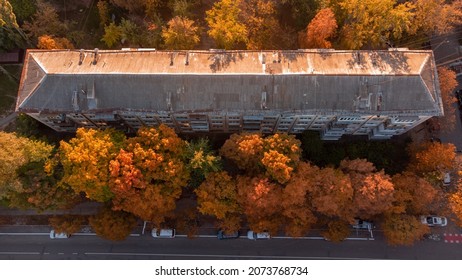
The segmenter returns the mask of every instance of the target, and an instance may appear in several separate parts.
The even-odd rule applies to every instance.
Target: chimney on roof
[[[81,65],[83,63],[84,55],[85,57],[84,53],[84,50],[82,49],[80,49],[79,58],[79,63],[77,64]]]
[[[96,65],[98,57],[98,53],[99,49],[97,48],[94,49],[94,53],[93,62],[92,61],[93,65]]]
[[[185,63],[186,66],[189,65],[189,52],[186,52]]]

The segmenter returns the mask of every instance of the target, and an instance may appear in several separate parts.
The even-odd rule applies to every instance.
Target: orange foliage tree
[[[350,234],[351,230],[348,223],[346,221],[340,220],[332,220],[327,223],[327,230],[322,232],[322,236],[329,241],[336,242],[340,242],[347,238]]]
[[[312,181],[313,186],[310,192],[311,200],[313,208],[318,214],[331,218],[339,218],[348,221],[352,221],[354,217],[350,209],[353,197],[353,190],[350,178],[338,169],[328,167],[315,171],[315,175]]]
[[[127,147],[121,150],[115,159],[110,162],[110,189],[114,193],[113,204],[113,210],[123,210],[131,213],[147,221],[153,222],[156,226],[160,226],[176,207],[176,201],[181,194],[183,188],[188,182],[189,174],[183,159],[186,147],[186,142],[182,140],[175,134],[174,130],[161,124],[158,128],[142,128],[138,130],[137,136],[127,140]]]
[[[438,75],[443,105],[444,111],[444,116],[438,118],[439,120],[440,126],[447,130],[452,130],[455,128],[456,120],[456,110],[454,105],[457,101],[453,93],[458,83],[456,77],[456,73],[446,67],[438,67]]]
[[[220,155],[232,161],[236,164],[239,169],[245,170],[250,173],[257,173],[262,169],[259,163],[263,155],[263,150],[264,140],[260,134],[249,134],[246,133],[242,134],[235,134],[231,135],[229,139],[223,145],[220,150]]]
[[[89,218],[89,223],[97,235],[103,238],[114,241],[121,241],[125,239],[129,236],[133,229],[137,225],[136,218],[132,214],[122,211],[114,211],[109,207],[103,207],[97,214]]]
[[[410,172],[402,172],[404,173],[393,175],[392,180],[395,189],[393,206],[389,211],[396,214],[402,214],[406,213],[416,215],[431,213],[432,204],[438,192],[428,181]]]
[[[74,47],[72,43],[66,38],[50,36],[51,35],[43,35],[38,38],[38,43],[37,47],[40,49],[74,49]]]
[[[58,216],[54,216],[48,219],[51,226],[55,231],[57,233],[64,233],[69,235],[74,234],[74,233],[79,231],[86,220],[84,216],[76,215],[62,215]]]
[[[240,207],[238,203],[236,183],[234,179],[227,174],[226,171],[211,173],[206,177],[206,179],[195,191],[197,195],[198,209],[200,213],[213,216],[217,218],[219,227],[227,232],[237,231],[240,227]]]
[[[344,160],[340,163],[340,167],[350,178],[353,189],[354,189],[353,210],[358,218],[367,219],[375,215],[380,214],[392,206],[394,189],[393,184],[390,177],[384,173],[384,171],[377,172],[373,164],[364,159],[357,159],[353,160]]]
[[[303,37],[303,46],[307,48],[332,48],[332,43],[328,39],[334,36],[337,30],[338,25],[333,12],[330,8],[325,8],[320,10],[306,28],[306,32]]]
[[[72,187],[76,193],[83,192],[89,198],[101,202],[109,201],[113,195],[110,190],[108,185],[109,181],[109,162],[115,158],[120,149],[123,145],[125,138],[122,134],[111,130],[100,131],[92,129],[79,128],[76,133],[76,137],[67,142],[61,141],[59,151],[60,149],[61,160],[64,170],[64,174],[62,182]]]
[[[312,225],[316,223],[317,219],[312,211],[310,193],[313,187],[312,181],[319,169],[316,167],[304,162],[301,162],[292,177],[283,190],[282,200],[281,202],[283,209],[282,213],[285,221],[284,224],[286,233],[291,236],[302,236],[308,232]]]
[[[456,160],[455,146],[450,143],[427,142],[419,145],[410,145],[408,150],[410,155],[410,163],[408,166],[408,170],[415,173],[420,176],[424,176],[431,181],[438,181],[442,180],[442,172],[454,169],[456,163],[455,158]]]
[[[456,192],[455,192],[449,196],[449,207],[456,217],[456,223],[460,226],[462,226],[462,188],[459,186]]]
[[[429,227],[423,224],[414,216],[402,214],[394,214],[390,215],[386,215],[384,221],[382,225],[383,232],[387,240],[390,245],[404,245],[409,246],[413,245],[416,241],[421,240],[423,236],[429,232]]]
[[[281,219],[281,201],[282,189],[277,185],[273,183],[267,178],[260,176],[254,177],[240,176],[237,178],[238,198],[244,213],[246,215],[249,226],[253,231],[260,232],[266,230],[274,234],[279,228]]]
[[[236,163],[239,169],[245,170],[250,175],[261,173],[265,170],[267,176],[280,183],[285,183],[289,180],[292,173],[298,164],[301,155],[300,142],[293,135],[283,134],[275,134],[263,139],[260,134],[233,134],[225,143],[220,150],[220,154]]]

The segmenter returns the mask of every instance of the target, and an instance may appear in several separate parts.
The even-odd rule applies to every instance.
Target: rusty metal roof
[[[17,110],[38,111],[42,110],[65,112],[79,110],[105,110],[113,108],[127,108],[137,110],[166,111],[184,111],[207,110],[225,111],[274,110],[280,112],[295,110],[325,112],[384,112],[393,113],[417,111],[421,114],[442,115],[442,109],[437,76],[432,51],[414,51],[399,49],[383,51],[298,50],[294,51],[163,51],[130,49],[130,50],[28,50],[18,95]]]

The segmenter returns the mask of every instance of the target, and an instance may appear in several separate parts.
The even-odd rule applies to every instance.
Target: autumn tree
[[[241,210],[238,203],[237,188],[235,180],[224,171],[220,172],[209,173],[205,181],[194,191],[197,195],[198,209],[201,214],[214,216],[218,221],[218,227],[228,232],[232,232],[237,231],[240,227],[240,216]]]
[[[250,173],[254,173],[260,171],[261,169],[259,162],[263,156],[263,150],[264,140],[260,134],[233,134],[223,145],[220,150],[220,155],[234,162],[240,169],[248,171]]]
[[[272,0],[240,0],[241,8],[241,14],[242,22],[245,26],[247,30],[247,49],[255,50],[268,49],[283,49],[288,45],[284,40],[284,31],[279,24],[277,11],[276,2]]]
[[[393,175],[392,180],[395,189],[393,207],[389,209],[391,213],[400,214],[405,214],[418,215],[432,213],[432,204],[437,196],[438,192],[428,181],[410,172],[402,172],[404,173]]]
[[[121,241],[127,238],[130,234],[136,225],[137,221],[135,217],[131,214],[123,211],[115,211],[111,210],[111,207],[102,207],[96,215],[89,217],[89,223],[97,235],[105,239],[113,241]]]
[[[411,31],[413,14],[412,12],[413,6],[411,3],[397,4],[395,0],[341,0],[339,1],[330,1],[329,7],[336,13],[336,18],[343,21],[337,23],[341,26],[340,34],[341,44],[348,49],[359,49],[363,47],[374,48],[384,47],[390,39],[397,39],[401,38],[404,32]]]
[[[439,35],[448,33],[453,30],[455,26],[462,23],[462,2],[457,0],[456,1],[434,0],[411,0],[415,7],[415,17],[414,24],[416,28],[422,30],[427,35]]]
[[[64,233],[70,235],[75,233],[81,230],[83,224],[85,223],[86,219],[84,216],[76,215],[71,215],[67,214],[69,215],[59,215],[49,218],[49,222],[50,226],[54,229],[56,233]]]
[[[456,73],[446,67],[438,67],[438,75],[444,111],[444,116],[438,118],[440,126],[447,130],[454,130],[456,122],[456,109],[454,105],[457,101],[453,93],[458,84],[456,77]]]
[[[389,245],[400,245],[411,246],[417,241],[423,238],[423,236],[429,232],[428,226],[422,224],[418,218],[414,216],[402,214],[394,214],[390,215],[386,215],[384,221],[381,226],[382,230]]]
[[[284,224],[286,234],[296,237],[305,235],[317,221],[317,219],[312,211],[312,204],[310,195],[313,190],[314,185],[312,182],[316,174],[320,170],[317,167],[305,162],[301,162],[296,171],[293,175],[290,180],[284,188],[281,200],[281,204],[283,209],[282,212],[285,221]]]
[[[43,35],[55,36],[60,37],[64,37],[68,29],[68,25],[60,21],[59,16],[55,8],[49,3],[42,0],[37,0],[37,8],[35,13],[32,17],[31,21],[25,21],[22,28],[26,31],[27,35],[35,40],[36,39]]]
[[[448,143],[426,142],[422,144],[411,144],[408,149],[410,157],[410,162],[408,166],[408,170],[417,174],[417,175],[426,177],[431,182],[442,181],[443,172],[454,169],[456,161],[455,160],[456,156],[454,144]]]
[[[269,179],[262,176],[253,177],[239,176],[237,179],[237,189],[239,202],[247,219],[250,229],[257,232],[268,231],[273,234],[277,232],[280,226],[281,220],[281,208],[280,198],[282,194],[282,188],[270,181]]]
[[[76,205],[81,200],[80,196],[73,191],[69,186],[61,184],[60,180],[62,176],[58,166],[54,172],[46,172],[50,159],[45,161],[35,162],[30,162],[20,167],[17,171],[18,176],[22,186],[22,190],[18,191],[10,191],[7,195],[10,207],[16,208],[27,209],[33,208],[39,211],[62,209],[69,209]]]
[[[79,128],[76,133],[76,137],[67,142],[61,140],[60,149],[61,160],[64,170],[64,174],[62,182],[72,187],[76,193],[85,193],[87,198],[101,202],[109,201],[113,195],[109,188],[109,162],[115,158],[121,147],[123,147],[125,136],[120,133],[113,130],[106,130],[102,131],[91,129]]]
[[[0,198],[4,198],[8,192],[24,192],[24,187],[18,177],[17,171],[21,167],[26,164],[34,162],[42,162],[49,158],[53,148],[52,146],[40,141],[31,140],[27,138],[17,136],[13,133],[0,132]]]
[[[311,202],[314,211],[319,215],[330,218],[338,218],[347,221],[353,221],[354,215],[351,210],[351,205],[353,198],[353,191],[352,184],[348,175],[345,175],[341,170],[328,167],[327,168],[319,169],[315,174],[311,181],[313,185],[312,189],[310,191]]]
[[[103,27],[109,24],[110,21],[109,4],[107,1],[103,0],[99,0],[97,4],[98,12],[100,20],[100,26]]]
[[[113,209],[129,212],[147,221],[153,222],[156,226],[160,226],[176,207],[176,201],[180,196],[183,188],[188,183],[189,173],[183,160],[186,147],[186,142],[182,140],[175,134],[174,130],[161,124],[158,128],[142,128],[138,130],[137,136],[127,140],[127,147],[120,150],[115,159],[110,162],[110,189],[114,193],[113,204]]]
[[[338,25],[334,14],[330,8],[325,8],[320,10],[306,28],[306,32],[303,37],[303,46],[307,48],[332,48],[332,43],[328,40],[334,37],[337,30]]]
[[[206,17],[205,19],[209,27],[208,34],[211,38],[213,38],[218,48],[232,49],[238,48],[240,44],[248,42],[247,41],[248,32],[245,25],[244,25],[239,17],[241,12],[240,5],[242,0],[219,0],[221,1],[215,2],[211,10],[206,11]]]
[[[27,39],[22,30],[17,23],[16,16],[11,5],[9,1],[5,0],[0,0],[0,50],[8,50],[18,46],[23,46],[27,43]]]
[[[72,43],[66,38],[55,37],[47,35],[43,35],[38,38],[38,42],[37,47],[40,49],[74,49],[74,47]]]
[[[456,222],[458,226],[462,226],[462,189],[460,185],[459,185],[457,189],[454,193],[450,194],[448,199],[449,203],[449,207],[454,214],[456,218],[455,221]]]
[[[104,30],[104,34],[101,40],[103,42],[110,48],[120,42],[120,41],[122,37],[122,29],[117,25],[113,22],[112,21],[109,25],[105,26]]]
[[[187,143],[187,147],[185,155],[187,163],[188,161],[187,167],[190,172],[191,176],[190,186],[195,187],[199,186],[205,179],[208,174],[212,172],[219,172],[222,168],[221,158],[215,155],[212,149],[208,140],[204,138],[201,138]]]
[[[350,235],[351,231],[349,223],[343,220],[332,220],[327,223],[327,230],[326,230],[321,233],[324,238],[329,241],[336,242],[340,242],[344,240]]]
[[[340,164],[340,168],[349,176],[354,192],[353,204],[352,207],[358,218],[367,219],[384,212],[392,206],[394,189],[390,176],[386,175],[383,170],[377,172],[373,164],[364,159],[357,159],[353,160],[343,160]]]
[[[198,33],[198,27],[195,26],[194,21],[184,17],[176,16],[167,23],[168,27],[162,27],[162,36],[164,40],[166,48],[176,50],[185,50],[192,49],[199,43],[200,39]]]

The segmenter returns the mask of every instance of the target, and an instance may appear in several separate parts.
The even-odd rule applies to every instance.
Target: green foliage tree
[[[220,0],[219,2],[215,2],[213,8],[210,10],[206,11],[206,22],[210,28],[208,31],[209,36],[213,38],[218,48],[230,49],[234,49],[239,47],[241,43],[247,43],[248,33],[246,27],[239,18],[241,11],[239,7],[242,0]]]
[[[111,207],[105,207],[101,208],[99,212],[96,215],[89,217],[89,223],[97,235],[105,239],[113,241],[121,241],[126,239],[130,234],[137,223],[136,218],[132,214],[122,211],[115,211],[111,210]]]
[[[36,5],[35,0],[9,0],[10,3],[16,16],[18,21],[21,22],[28,19],[35,13],[36,9]]]
[[[8,50],[18,46],[24,47],[27,42],[26,37],[23,32],[20,28],[16,20],[16,16],[11,5],[9,1],[5,0],[1,0],[0,3],[0,50]]]
[[[118,132],[111,130],[98,131],[93,129],[78,128],[76,137],[67,142],[61,141],[59,150],[64,171],[62,182],[72,187],[76,193],[84,192],[87,198],[101,202],[109,201],[113,195],[108,187],[110,175],[109,170],[109,162],[115,158],[117,154],[124,144],[125,136]]]
[[[194,26],[194,21],[184,17],[176,16],[167,23],[168,27],[162,27],[162,38],[164,39],[165,47],[166,49],[181,50],[185,50],[192,49],[199,43],[200,39],[198,35],[198,27]]]
[[[187,143],[187,148],[185,156],[188,163],[187,166],[190,172],[191,176],[191,180],[189,184],[193,187],[199,186],[205,179],[209,173],[221,171],[222,167],[221,159],[219,156],[215,156],[210,146],[208,139],[201,138],[198,140],[194,140]]]
[[[122,29],[117,25],[113,22],[112,22],[107,26],[105,26],[104,31],[105,32],[101,40],[102,41],[110,48],[120,42],[120,41],[122,37]]]
[[[0,198],[4,197],[9,192],[23,192],[24,188],[19,179],[17,173],[18,169],[24,165],[33,162],[40,162],[46,160],[51,154],[53,147],[43,142],[31,140],[23,137],[19,137],[12,133],[0,132]]]

